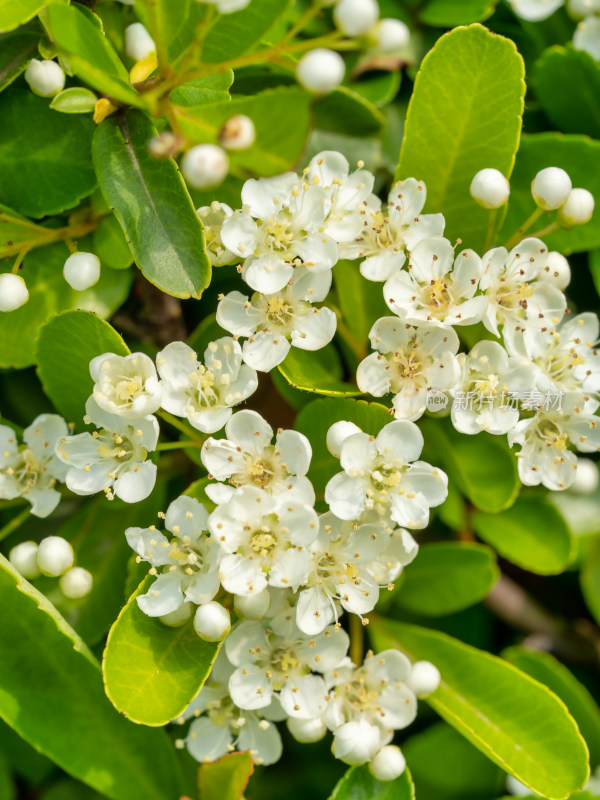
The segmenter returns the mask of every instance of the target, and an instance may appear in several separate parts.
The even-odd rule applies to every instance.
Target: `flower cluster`
[[[580,20],[573,36],[573,45],[576,49],[585,51],[600,62],[600,0],[565,0],[542,0],[510,0],[513,10],[518,16],[530,21],[539,21],[547,18],[562,6],[566,5],[568,11],[575,19]]]

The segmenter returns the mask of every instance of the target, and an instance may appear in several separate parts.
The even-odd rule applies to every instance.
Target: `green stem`
[[[8,523],[0,529],[0,541],[3,540],[19,528],[29,517],[31,512],[29,507],[27,507],[22,511]]]
[[[548,235],[561,228],[561,226],[559,222],[556,221],[552,223],[541,229],[530,234],[531,237],[540,238],[540,237]]]
[[[522,240],[523,236],[529,229],[544,213],[544,209],[538,207],[530,216],[507,241],[504,245],[506,249],[510,250]]]
[[[193,434],[187,424],[181,420],[168,412],[161,410],[155,412],[166,422],[181,432],[185,433],[188,436]]]
[[[203,443],[199,440],[182,440],[180,441],[165,442],[157,444],[157,451],[175,450],[190,447],[200,447]]]
[[[338,308],[333,308],[337,318],[337,332],[349,348],[359,361],[364,360],[368,355],[366,347],[361,343],[359,342],[343,320],[341,313]]]
[[[364,627],[360,618],[355,614],[349,614],[350,641],[350,656],[353,662],[357,666],[361,666],[364,658]]]
[[[489,217],[487,230],[485,243],[484,248],[484,252],[486,252],[492,247],[495,237],[496,231],[496,227],[498,216],[498,208],[491,210]]]

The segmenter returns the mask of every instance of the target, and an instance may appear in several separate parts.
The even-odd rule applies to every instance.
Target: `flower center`
[[[142,390],[142,382],[140,378],[136,378],[134,379],[126,379],[118,382],[115,388],[115,392],[116,396],[119,401],[127,403]]]
[[[273,551],[277,544],[277,540],[269,528],[263,527],[252,535],[251,540],[251,547],[252,551],[260,555],[262,559],[273,555]]]
[[[498,293],[498,304],[509,309],[515,309],[520,306],[525,311],[528,305],[527,301],[534,293],[534,286],[530,286],[527,282],[524,282],[515,287],[503,287]]]
[[[265,227],[265,242],[266,246],[273,250],[287,250],[290,246],[293,240],[294,236],[293,230],[291,230],[291,219],[279,216],[276,220],[269,218]]]
[[[447,309],[452,299],[449,290],[449,284],[442,278],[438,278],[431,281],[425,292],[425,304],[435,313],[439,314]]]
[[[214,389],[215,377],[214,373],[201,363],[191,375],[191,382],[192,390],[195,395],[196,404],[202,406],[212,406],[216,404],[218,400],[217,394]]]
[[[266,311],[267,318],[270,323],[286,323],[289,319],[291,315],[291,305],[287,303],[280,297],[274,297],[267,300]]]

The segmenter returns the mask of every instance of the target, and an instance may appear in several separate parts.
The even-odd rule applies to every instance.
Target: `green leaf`
[[[544,575],[562,573],[571,562],[575,553],[575,543],[567,523],[556,508],[535,495],[519,497],[512,507],[497,514],[492,514],[477,512],[472,515],[472,524],[479,537],[494,547],[501,556],[523,568],[535,573]]]
[[[23,272],[30,295],[27,304],[12,312],[0,314],[0,366],[22,368],[36,363],[36,342],[42,326],[56,314],[68,309],[78,308],[96,312],[99,316],[108,317],[121,305],[128,295],[132,277],[128,275],[120,275],[109,270],[103,270],[98,283],[84,292],[76,292],[65,281],[62,272],[64,263],[69,254],[68,248],[62,242],[42,247],[28,254],[24,259]],[[67,359],[75,358],[71,339]]]
[[[38,373],[46,394],[52,401],[57,410],[70,422],[78,422],[85,415],[85,403],[92,391],[93,382],[89,372],[89,363],[92,358],[107,352],[111,352],[121,356],[129,354],[129,350],[120,336],[108,323],[85,311],[73,310],[64,312],[56,316],[42,328],[37,345]]]
[[[108,205],[114,212],[124,232],[137,264],[146,278],[164,292],[180,298],[199,297],[210,281],[211,267],[205,251],[202,225],[196,213],[180,173],[172,160],[154,160],[148,154],[147,143],[157,133],[151,122],[142,113],[132,110],[120,116],[111,116],[98,126],[94,137],[93,156],[100,186]]]
[[[354,93],[359,95],[378,108],[385,106],[394,99],[397,94],[400,87],[402,73],[398,69],[391,71],[369,71],[365,75],[361,75],[360,79],[350,83],[349,87]]]
[[[414,787],[408,769],[399,777],[392,781],[381,782],[375,779],[370,773],[367,765],[351,767],[335,786],[329,800],[414,800],[415,796]]]
[[[94,252],[98,257],[102,264],[114,269],[120,270],[128,268],[133,262],[133,257],[124,233],[117,220],[113,214],[109,214],[102,218],[93,235]]]
[[[201,800],[242,800],[245,789],[254,770],[252,759],[249,751],[227,754],[216,761],[201,765],[198,772],[198,786]]]
[[[75,74],[95,89],[113,99],[129,105],[144,106],[144,100],[129,83],[129,74],[101,29],[82,7],[76,4],[66,5],[53,3],[47,7],[47,24],[49,35],[61,53],[67,57],[70,68]]]
[[[586,52],[569,46],[565,47],[556,46],[546,49],[535,65],[533,75],[536,94],[542,108],[555,127],[564,132],[585,134],[600,139],[600,106],[597,99],[600,94],[600,66],[596,60]]]
[[[205,10],[202,5],[194,0],[144,0],[138,0],[135,4],[136,12],[149,31],[157,46],[157,52],[161,67],[165,64],[172,65],[177,59],[193,41],[196,33],[196,28]]]
[[[292,347],[282,364],[278,368],[280,372],[292,387],[305,391],[336,398],[358,396],[362,394],[357,387],[333,376],[322,361],[313,353]]]
[[[478,23],[465,28],[457,28],[441,37],[422,63],[410,102],[396,179],[412,177],[425,181],[427,188],[426,211],[442,212],[446,219],[446,236],[451,240],[461,238],[465,246],[480,250],[484,247],[490,212],[479,207],[470,196],[469,187],[474,174],[482,168],[493,167],[510,177],[519,140],[525,88],[523,62],[512,41],[491,33]]]
[[[72,87],[64,90],[55,96],[50,103],[50,108],[56,111],[69,114],[77,114],[93,112],[97,101],[97,96],[89,90],[83,87]]]
[[[351,131],[353,136],[368,136],[379,133],[385,124],[385,118],[378,108],[365,97],[348,87],[341,86],[323,97],[316,100],[313,105],[314,119],[314,127],[321,129],[346,134]]]
[[[482,600],[495,583],[499,576],[499,572],[494,554],[488,547],[477,544],[448,542],[427,544],[420,546],[418,558],[403,571],[404,579],[399,589],[395,594],[394,603],[396,607],[424,616],[441,616],[461,610]]]
[[[383,298],[381,284],[367,280],[360,274],[358,262],[354,261],[341,260],[335,265],[333,272],[335,287],[343,320],[359,343],[365,345],[368,341],[368,335],[375,321],[383,316],[389,315],[389,310]]]
[[[208,104],[220,104],[231,101],[229,90],[233,82],[234,77],[232,69],[220,74],[210,75],[176,87],[170,94],[170,99],[173,104],[181,106],[198,106]]]
[[[13,800],[16,796],[16,790],[11,775],[11,771],[7,759],[0,752],[0,796],[5,800]]]
[[[91,162],[91,145],[94,125],[91,119],[85,117],[61,115],[50,109],[47,99],[41,98],[26,90],[11,89],[0,95],[0,171],[2,175],[0,186],[0,202],[27,216],[38,217],[59,213],[74,206],[94,190],[96,178]]]
[[[366,433],[376,435],[384,425],[392,421],[387,409],[378,403],[368,403],[362,400],[342,399],[321,399],[313,401],[300,411],[295,422],[295,428],[306,435],[310,440],[313,452],[308,477],[312,482],[317,493],[322,493],[328,480],[341,469],[339,461],[330,454],[326,447],[326,435],[329,428],[333,423],[342,420],[352,421]]]
[[[0,92],[4,89],[22,73],[26,67],[29,60],[35,55],[40,36],[39,31],[24,29],[0,35]]]
[[[228,153],[231,163],[265,176],[278,174],[290,169],[296,162],[304,149],[310,128],[309,111],[312,97],[299,87],[279,87],[248,96],[237,96],[226,102],[188,106],[174,106],[174,112],[184,134],[193,141],[218,143],[220,131],[224,123],[234,115],[242,114],[252,118],[256,129],[256,139],[254,145],[246,150]],[[272,113],[277,108],[277,114]]]
[[[575,720],[590,752],[590,763],[593,770],[600,762],[600,709],[588,689],[576,679],[572,672],[549,653],[528,650],[520,647],[510,647],[501,654],[519,669],[546,686],[562,700]]]
[[[508,209],[499,240],[501,242],[513,235],[536,208],[531,195],[530,184],[538,171],[549,166],[561,167],[569,173],[574,186],[588,189],[596,197],[600,196],[600,141],[593,141],[584,136],[552,133],[523,135],[511,181],[511,192]],[[600,247],[600,209],[597,204],[592,219],[584,225],[575,226],[568,231],[560,230],[543,237],[550,250],[557,250],[567,255]],[[544,226],[551,220],[547,218],[540,223]]]
[[[13,30],[33,18],[44,4],[43,0],[0,0],[0,32]]]
[[[260,2],[251,2],[245,9],[218,17],[209,30],[204,41],[202,53],[202,61],[209,63],[219,63],[239,56],[253,48],[276,22],[281,17],[286,13],[290,5],[290,0],[260,0]]]
[[[179,627],[169,627],[143,613],[138,606],[137,597],[147,591],[156,578],[147,576],[129,600],[110,630],[103,659],[103,670],[106,694],[117,709],[132,721],[149,726],[162,726],[180,715],[199,692],[210,671],[220,645],[206,642],[197,635],[191,620]]]
[[[589,774],[587,749],[574,721],[563,703],[551,691],[500,658],[474,648],[439,632],[382,619],[371,619],[370,632],[378,650],[397,646],[413,660],[429,660],[437,666],[442,676],[441,686],[426,700],[431,707],[493,761],[534,791],[552,800],[562,800],[585,784]]]
[[[105,696],[99,666],[84,644],[44,596],[22,579],[6,559],[0,555],[0,597],[3,606],[11,609],[11,614],[3,614],[0,623],[0,634],[3,644],[3,656],[0,660],[0,716],[32,745],[43,752],[65,770],[113,800],[163,800],[180,796],[180,777],[173,751],[164,732],[133,726],[115,711]]]
[[[486,20],[493,12],[499,0],[454,0],[450,3],[445,0],[427,0],[419,14],[421,22],[434,27],[453,27]]]
[[[600,534],[596,534],[591,539],[582,567],[580,575],[581,588],[587,605],[597,623],[600,624]]]

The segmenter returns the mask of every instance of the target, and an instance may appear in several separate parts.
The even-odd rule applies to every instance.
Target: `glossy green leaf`
[[[600,795],[592,794],[586,790],[581,792],[577,792],[569,796],[569,800],[600,800]],[[523,800],[536,800],[540,796],[536,794],[537,795],[522,795]],[[514,795],[509,796],[505,796],[499,800],[514,800]]]
[[[243,795],[249,780],[254,770],[252,759],[249,751],[227,754],[214,762],[201,765],[198,772],[198,786],[201,800],[243,800]]]
[[[355,386],[339,379],[332,375],[320,359],[311,352],[292,347],[284,360],[278,369],[292,387],[305,391],[336,398],[358,396],[363,393]]]
[[[45,3],[39,0],[0,0],[0,32],[13,30],[34,17]]]
[[[488,225],[489,212],[479,207],[470,196],[469,187],[474,174],[482,168],[493,167],[510,176],[519,140],[525,88],[523,62],[512,41],[491,33],[478,23],[465,28],[457,28],[441,37],[423,61],[409,106],[399,164],[396,173],[397,180],[412,176],[426,182],[427,188],[426,211],[443,212],[446,220],[445,234],[451,241],[461,238],[465,246],[479,250],[483,247]]]
[[[445,0],[427,0],[418,14],[422,23],[436,27],[452,27],[482,21],[488,18],[493,12],[499,0],[454,0],[450,3]]]
[[[94,251],[103,265],[119,270],[128,268],[133,262],[133,256],[124,233],[117,220],[113,214],[108,214],[102,218],[93,235]]]
[[[221,74],[210,75],[181,85],[173,90],[170,95],[171,102],[180,106],[198,106],[206,104],[220,104],[231,101],[229,90],[233,82],[234,76],[232,70],[228,70]]]
[[[385,123],[385,118],[375,105],[362,95],[348,87],[342,86],[315,101],[313,107],[315,128],[347,134],[350,130],[353,136],[367,136],[379,133]]]
[[[424,616],[438,616],[456,612],[476,603],[483,599],[495,583],[499,576],[499,572],[494,554],[488,547],[477,544],[448,542],[425,544],[420,547],[418,558],[404,569],[404,579],[393,600],[396,607]]]
[[[414,800],[415,796],[414,788],[410,774],[408,770],[395,780],[383,782],[376,780],[371,774],[367,765],[351,767],[339,781],[330,796],[329,800]]]
[[[89,372],[89,363],[92,358],[107,352],[111,352],[120,355],[127,355],[129,351],[123,340],[115,330],[106,322],[86,311],[72,310],[56,316],[41,329],[37,345],[38,374],[44,387],[45,392],[59,412],[70,422],[79,422],[85,414],[85,404],[93,388],[93,382]]]
[[[252,2],[240,11],[218,17],[209,30],[204,41],[202,53],[202,61],[210,63],[218,63],[238,56],[252,49],[287,10],[290,5],[290,0],[262,0],[258,2]]]
[[[519,497],[512,507],[497,514],[492,514],[477,512],[472,516],[472,524],[479,537],[495,548],[500,555],[519,566],[537,574],[556,574],[564,571],[575,555],[575,543],[567,523],[556,508],[535,495]]]
[[[5,800],[14,800],[16,797],[16,788],[12,779],[11,772],[9,764],[4,755],[0,753],[0,796]]]
[[[64,90],[55,96],[50,103],[50,107],[54,110],[62,113],[71,114],[77,114],[93,112],[97,101],[97,96],[89,90],[83,87],[72,87]]]
[[[54,235],[45,228],[35,223],[7,206],[0,204],[0,259],[14,254],[14,246],[26,244],[28,249],[42,244],[48,238]]]
[[[171,65],[177,60],[194,40],[197,26],[206,10],[203,5],[195,0],[176,0],[138,0],[135,4],[137,14],[145,25],[157,45],[157,53],[161,65],[166,61]]]
[[[0,128],[0,202],[27,216],[41,217],[71,208],[92,192],[97,183],[91,161],[91,145],[94,126],[92,120],[78,115],[70,116],[56,113],[49,107],[48,100],[37,96],[28,90],[10,89],[0,95],[0,117],[2,121]]]
[[[86,647],[46,598],[19,576],[7,560],[0,556],[0,596],[4,607],[10,607],[12,613],[1,615],[0,634],[3,644],[3,656],[0,660],[0,716],[33,746],[41,750],[65,770],[113,800],[162,800],[180,797],[179,771],[168,739],[164,732],[133,726],[117,713],[105,696],[99,665]]]
[[[370,329],[378,318],[389,315],[389,310],[383,298],[381,284],[367,280],[360,274],[358,261],[351,261],[341,260],[335,265],[333,272],[335,287],[343,320],[360,345],[367,345]]]
[[[100,186],[108,205],[114,212],[124,232],[137,264],[146,278],[164,292],[180,298],[199,297],[210,281],[211,271],[210,263],[205,251],[203,230],[182,178],[173,161],[152,159],[148,154],[147,143],[157,133],[151,122],[140,112],[132,110],[118,117],[111,116],[98,126],[94,139],[93,156]]]
[[[598,624],[600,624],[600,534],[595,534],[591,540],[581,569],[580,578],[582,591],[588,607]]]
[[[0,91],[4,89],[23,72],[31,58],[35,56],[40,35],[38,31],[31,29],[24,29],[0,35]]]
[[[545,687],[500,658],[474,648],[439,632],[383,619],[371,619],[370,631],[377,650],[398,646],[413,660],[429,660],[436,664],[442,675],[442,684],[426,701],[439,715],[460,732],[493,761],[526,785],[551,800],[562,800],[583,786],[589,774],[587,749],[574,721],[561,700]]]
[[[402,72],[398,70],[391,71],[369,71],[358,80],[350,82],[349,88],[355,93],[359,95],[376,107],[381,108],[393,100],[397,94],[400,87]]]
[[[107,696],[118,710],[134,722],[151,726],[162,726],[180,715],[199,692],[209,673],[219,648],[218,644],[205,642],[195,632],[191,619],[186,624],[174,628],[163,625],[157,618],[149,617],[141,611],[137,603],[138,595],[146,593],[156,578],[148,575],[131,597],[110,630],[103,659],[103,672]]]

